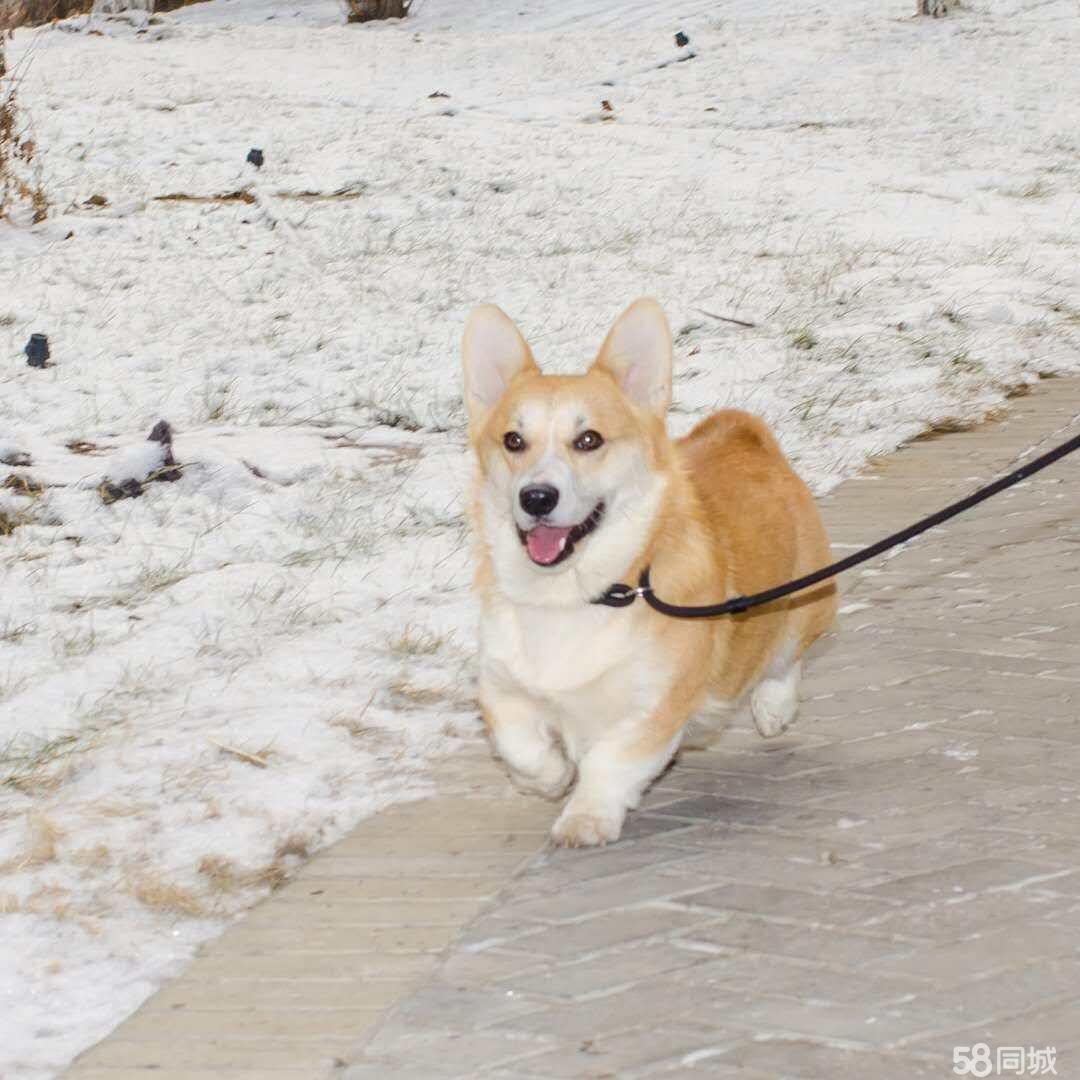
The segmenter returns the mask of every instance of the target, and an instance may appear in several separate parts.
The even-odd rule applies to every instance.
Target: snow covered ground
[[[0,481],[29,477],[42,491],[0,488],[0,515],[20,526],[0,541],[0,1076],[46,1078],[107,1031],[296,862],[383,805],[427,791],[437,758],[474,735],[471,620],[457,342],[467,308],[493,299],[522,322],[542,361],[560,369],[582,366],[627,301],[648,292],[665,303],[677,333],[676,429],[718,405],[737,404],[765,414],[818,492],[927,427],[969,424],[1040,374],[1080,370],[1080,21],[1073,0],[970,0],[946,20],[911,19],[912,0],[786,3],[777,0],[424,0],[407,23],[348,27],[332,0],[213,0],[168,16],[83,19],[14,36],[8,60],[26,60],[21,100],[32,120],[55,213],[36,228],[0,226]],[[145,438],[160,417],[173,423],[182,479],[106,505],[97,487],[147,466]],[[54,367],[30,370],[20,352],[31,331],[50,334]],[[251,146],[265,151],[261,172],[244,161]],[[756,323],[739,328],[704,311]]]

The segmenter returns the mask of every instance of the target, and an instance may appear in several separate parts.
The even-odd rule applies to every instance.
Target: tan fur
[[[477,583],[483,609],[481,691],[484,713],[496,747],[524,787],[557,797],[579,769],[579,785],[553,832],[560,844],[592,844],[617,838],[625,814],[674,752],[687,722],[707,694],[731,704],[764,680],[753,705],[763,733],[780,730],[788,717],[772,718],[770,701],[791,712],[800,655],[833,621],[837,599],[832,583],[734,617],[690,621],[664,617],[639,600],[628,609],[600,608],[587,602],[615,581],[634,583],[647,565],[657,594],[671,603],[700,605],[766,589],[826,564],[830,547],[813,499],[762,420],[734,409],[715,413],[678,442],[668,438],[664,417],[670,393],[670,340],[662,313],[652,301],[638,301],[614,327],[589,373],[581,376],[543,376],[524,342],[514,340],[497,309],[482,309],[467,332],[465,349],[471,437],[479,467],[473,515],[478,550]],[[509,538],[516,528],[500,508],[500,499],[512,502],[523,477],[538,469],[553,471],[616,507],[560,568],[535,568]],[[574,451],[569,436],[581,426],[603,433],[605,449],[588,455]],[[505,433],[531,424],[527,451],[510,455],[501,444]],[[488,335],[480,345],[470,343],[469,333]]]

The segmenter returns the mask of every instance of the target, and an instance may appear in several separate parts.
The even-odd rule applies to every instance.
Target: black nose
[[[522,489],[519,495],[519,500],[522,507],[527,513],[534,517],[541,517],[551,512],[557,505],[559,498],[559,491],[551,485],[540,484],[526,487]]]

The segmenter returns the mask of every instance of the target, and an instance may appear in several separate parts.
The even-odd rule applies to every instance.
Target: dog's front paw
[[[596,812],[575,810],[569,804],[553,827],[551,835],[553,841],[557,846],[570,847],[582,847],[601,846],[619,839],[625,814],[601,814]]]
[[[527,794],[537,795],[550,800],[558,800],[564,796],[572,783],[576,771],[573,765],[560,757],[557,761],[550,762],[548,767],[536,775],[526,774],[512,768],[509,769],[511,780],[520,791]]]

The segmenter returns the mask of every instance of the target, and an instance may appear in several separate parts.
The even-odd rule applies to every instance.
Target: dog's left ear
[[[538,371],[532,352],[515,323],[497,305],[487,304],[476,308],[470,313],[465,327],[462,346],[466,403],[471,425],[477,428],[517,376],[527,371]]]
[[[672,356],[672,339],[667,319],[659,303],[650,298],[640,298],[632,303],[619,317],[605,339],[593,367],[605,371],[613,377],[627,397],[638,407],[661,417],[665,415],[671,400]]]

